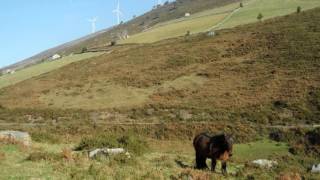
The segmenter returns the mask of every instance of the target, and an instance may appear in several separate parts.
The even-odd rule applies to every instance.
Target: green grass
[[[35,163],[34,162],[26,161],[25,159],[27,158],[29,150],[20,147],[15,145],[0,145],[0,153],[4,153],[5,157],[1,160],[0,165],[1,168],[0,179],[12,180],[19,179],[41,178],[44,179],[59,179],[63,177],[59,172],[55,172],[52,164],[49,164],[49,162],[43,161]]]
[[[12,74],[8,74],[3,76],[0,76],[0,89],[20,82],[40,75],[49,72],[67,65],[71,63],[91,58],[103,54],[103,53],[98,52],[100,53],[87,53],[64,57],[61,59],[54,61],[46,62],[26,68],[16,72],[16,73]]]
[[[241,162],[250,161],[252,161],[258,159],[266,159],[284,156],[289,154],[288,151],[288,146],[284,143],[278,143],[273,141],[267,140],[263,140],[255,142],[246,144],[240,144],[235,146],[234,151],[234,155],[237,160]]]
[[[144,32],[131,36],[130,38],[122,41],[119,43],[150,43],[165,39],[181,36],[185,35],[189,30],[191,34],[192,33],[198,33],[207,30],[224,19],[228,15],[228,11],[231,11],[236,8],[239,4],[238,3],[234,3],[229,5],[211,10],[209,10],[194,14],[189,17],[185,17],[158,24]]]
[[[262,13],[264,18],[262,19],[269,19],[274,17],[286,15],[295,12],[298,6],[302,6],[302,10],[306,10],[312,8],[320,6],[320,1],[316,0],[250,0],[244,2],[244,7],[235,13],[230,17],[227,16],[231,13],[231,11],[239,7],[239,3],[235,3],[222,7],[194,14],[190,17],[186,18],[182,18],[158,24],[146,31],[138,34],[134,35],[128,39],[122,41],[119,43],[150,43],[166,39],[185,35],[187,31],[194,33],[204,32],[210,29],[221,22],[225,22],[215,29],[220,29],[231,28],[236,26],[250,23],[257,22],[257,17],[259,13]]]
[[[71,179],[72,176],[75,179],[102,179],[106,178],[117,179],[139,179],[143,178],[156,179],[169,179],[173,176],[177,177],[183,174],[187,173],[193,176],[209,176],[213,178],[223,178],[220,172],[220,164],[218,164],[217,173],[212,173],[209,171],[199,171],[193,170],[194,162],[194,151],[191,142],[187,141],[166,141],[152,140],[147,143],[153,147],[141,156],[135,156],[130,160],[126,160],[121,157],[110,158],[103,160],[89,160],[82,154],[74,155],[74,160],[69,162],[60,157],[63,149],[71,145],[53,145],[37,143],[30,149],[23,150],[19,146],[13,145],[0,145],[0,153],[5,153],[5,159],[0,162],[0,166],[1,170],[0,179],[27,179],[31,178],[52,179]],[[235,159],[229,164],[228,169],[230,174],[229,178],[235,178],[238,171],[245,168],[244,163],[238,159],[246,159],[248,160],[260,158],[266,158],[271,152],[276,157],[280,157],[287,152],[287,147],[283,144],[278,147],[277,143],[265,140],[265,141],[254,142],[250,145],[246,144],[235,145]],[[29,155],[32,155],[32,159],[28,160]]]
[[[263,20],[268,19],[279,16],[282,16],[296,12],[298,6],[299,6],[304,10],[310,9],[313,8],[320,6],[320,1],[316,0],[280,0],[282,1],[276,0],[253,0],[248,4],[246,5],[235,14],[226,22],[219,28],[222,29],[227,28],[231,28],[236,26],[250,23],[257,22],[257,17],[260,12],[264,16]]]

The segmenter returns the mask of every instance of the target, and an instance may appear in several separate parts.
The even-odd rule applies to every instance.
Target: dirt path
[[[308,129],[316,128],[320,128],[320,124],[310,125],[304,124],[300,124],[302,125],[286,125],[288,126],[283,125],[269,126],[266,127],[268,128],[283,129],[293,129],[297,128]]]

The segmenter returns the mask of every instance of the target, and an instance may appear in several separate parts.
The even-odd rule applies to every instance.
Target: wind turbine
[[[96,31],[96,23],[98,19],[99,18],[95,17],[91,19],[89,19],[87,20],[91,23],[92,29],[92,33],[95,33]]]
[[[158,5],[162,5],[162,0],[158,0],[157,6]]]
[[[120,18],[123,14],[120,9],[120,0],[118,0],[117,8],[114,10],[113,9],[113,13],[115,13],[117,17],[117,23],[120,24]]]

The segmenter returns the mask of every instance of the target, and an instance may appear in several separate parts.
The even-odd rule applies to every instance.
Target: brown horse
[[[222,163],[222,173],[225,174],[227,173],[227,165],[226,161],[232,156],[233,143],[231,137],[228,136],[224,134],[213,136],[208,135],[208,134],[203,133],[198,135],[194,138],[193,144],[195,149],[196,155],[196,168],[199,169],[203,169],[208,168],[206,163],[206,159],[209,158],[212,160],[211,169],[213,171],[215,171],[217,160],[220,160]]]

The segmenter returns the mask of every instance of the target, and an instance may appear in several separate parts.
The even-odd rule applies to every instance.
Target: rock
[[[311,173],[320,173],[320,164],[316,165],[314,165],[312,166]]]
[[[155,110],[152,108],[148,109],[147,108],[146,115],[151,116],[153,115]]]
[[[278,142],[283,141],[285,137],[284,136],[283,132],[282,132],[278,130],[277,131],[271,132],[269,135],[270,139],[271,139]]]
[[[212,37],[216,35],[217,34],[213,31],[210,31],[206,34],[211,37]]]
[[[122,148],[111,148],[113,149],[105,148],[99,148],[101,149],[96,149],[94,150],[89,152],[89,158],[93,159],[94,158],[100,155],[109,156],[111,155],[124,154],[129,158],[131,158],[130,153],[128,152],[126,152],[126,150]]]
[[[184,120],[188,120],[192,118],[192,113],[191,115],[188,111],[184,110],[181,110],[179,113],[179,115],[180,119]]]
[[[24,145],[25,146],[30,146],[32,142],[31,137],[28,132],[12,131],[0,131],[0,141],[5,141],[9,142],[20,143]]]
[[[252,161],[253,164],[258,166],[262,168],[269,168],[269,169],[279,164],[275,161],[263,159],[258,159],[260,160],[256,160]]]

